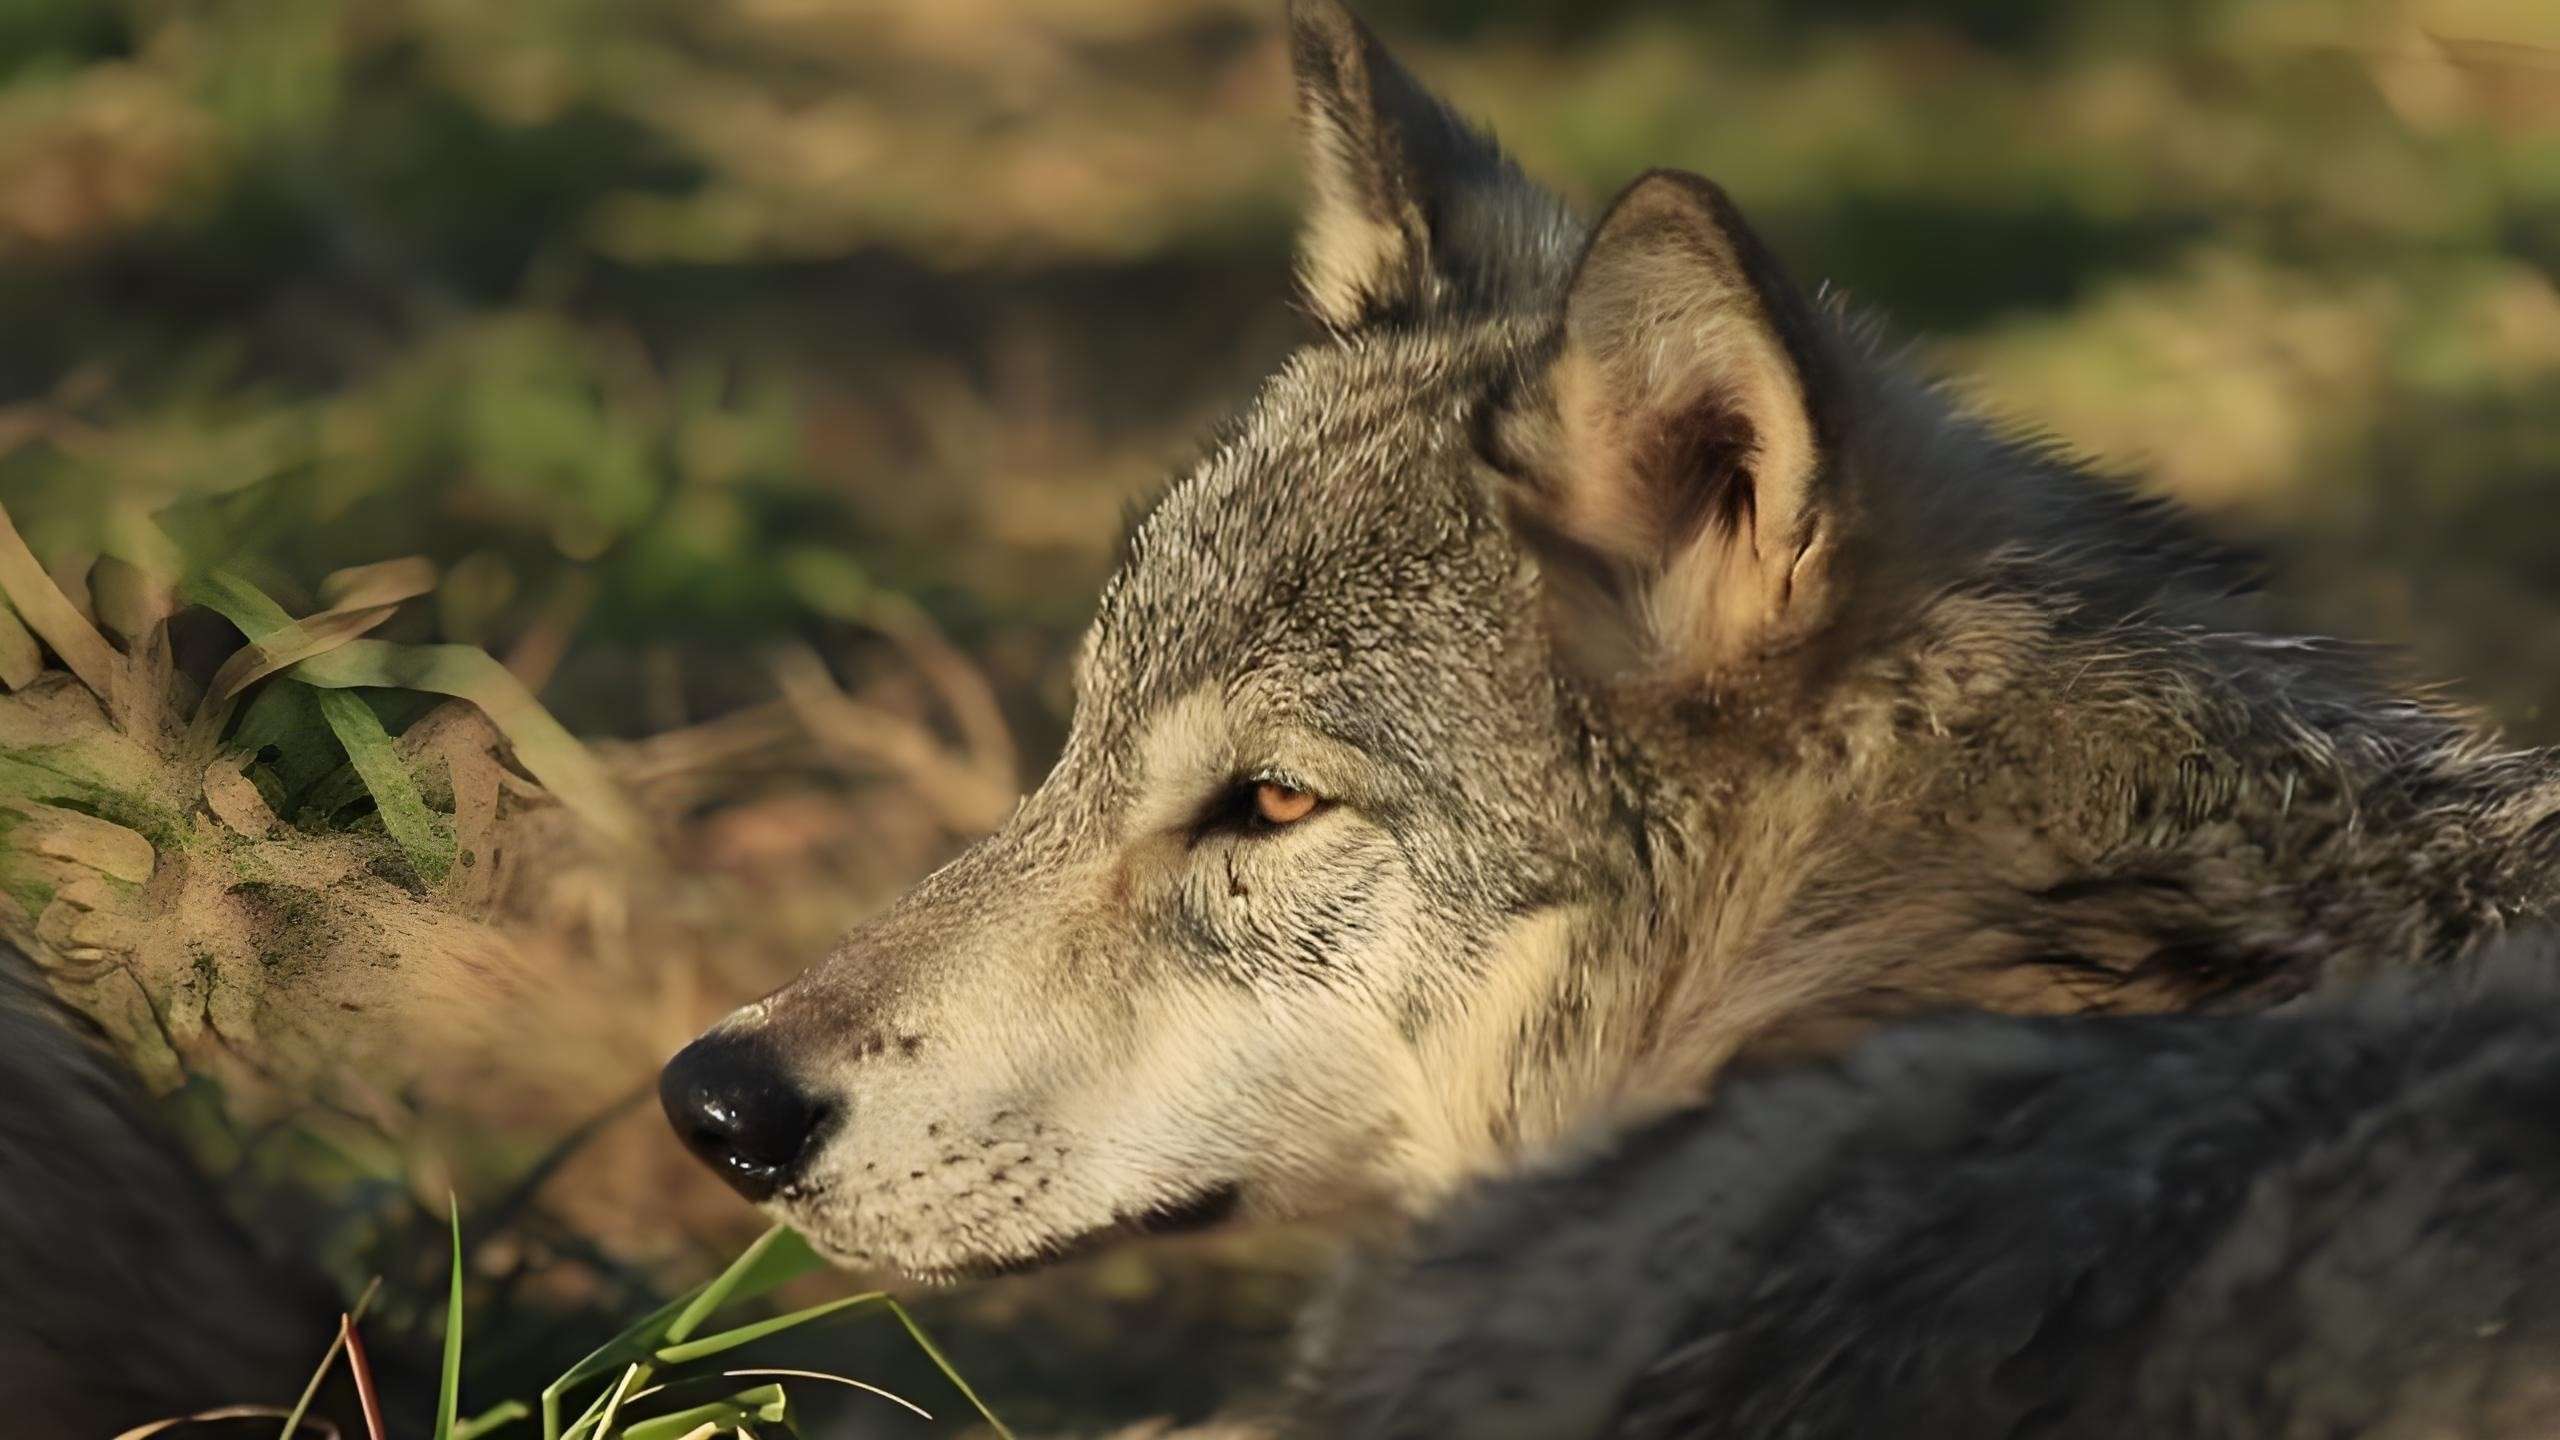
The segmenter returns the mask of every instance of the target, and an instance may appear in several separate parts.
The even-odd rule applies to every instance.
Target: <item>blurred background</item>
[[[701,1274],[757,1227],[669,1144],[634,1088],[694,1028],[810,963],[836,934],[981,829],[1043,764],[1065,723],[1065,659],[1131,507],[1304,331],[1286,283],[1297,184],[1276,0],[0,0],[0,502],[68,594],[142,516],[198,570],[220,564],[304,615],[332,570],[420,554],[438,576],[378,633],[486,649],[581,738],[648,812],[647,860],[521,852],[510,884],[463,896],[434,867],[379,864],[386,904],[437,907],[503,944],[520,1028],[495,1041],[412,1030],[401,1065],[318,1081],[224,1071],[154,997],[168,1052],[139,1057],[227,1184],[349,1287],[389,1278],[382,1325],[432,1329],[446,1186],[473,1221],[474,1387],[495,1397],[584,1348],[595,1312],[628,1311]],[[2305,624],[2409,645],[2415,666],[2529,741],[2560,741],[2560,10],[2545,0],[1722,0],[1372,0],[1362,8],[1414,68],[1587,209],[1647,165],[1684,165],[1722,179],[1801,277],[1842,287],[1968,393],[2202,508],[2272,558],[2279,591]],[[1290,1304],[1323,1256],[1312,1240],[1247,1236],[935,1298],[926,1313],[1017,1425],[1200,1410],[1273,1365]],[[368,797],[277,745],[249,773],[288,831],[382,837]],[[70,892],[0,860],[23,930]],[[365,699],[416,761],[424,706],[376,686]],[[459,761],[425,782],[433,822],[469,834]],[[834,1362],[909,1374],[886,1333],[862,1360]],[[254,1049],[212,1003],[205,1033]]]

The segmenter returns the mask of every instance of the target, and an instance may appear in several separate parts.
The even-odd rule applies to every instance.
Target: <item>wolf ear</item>
[[[1718,187],[1692,174],[1657,170],[1628,187],[1598,224],[1570,281],[1559,349],[1534,413],[1497,419],[1509,434],[1497,442],[1525,463],[1530,519],[1576,552],[1584,570],[1609,574],[1656,654],[1706,674],[1798,640],[1826,619],[1834,600],[1833,567],[1844,518],[1825,463],[1832,408],[1817,318]]]
[[[1524,178],[1499,149],[1410,77],[1362,22],[1335,0],[1290,0],[1288,14],[1301,137],[1312,191],[1299,249],[1299,276],[1308,305],[1326,325],[1345,331],[1449,301],[1499,306],[1549,302],[1568,271],[1578,235],[1562,202]]]

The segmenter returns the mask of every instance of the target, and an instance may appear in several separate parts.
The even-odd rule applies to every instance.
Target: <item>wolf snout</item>
[[[763,1202],[793,1180],[813,1153],[834,1108],[810,1096],[790,1076],[770,1044],[757,1037],[713,1032],[690,1043],[666,1064],[659,1081],[660,1100],[670,1123],[684,1144],[726,1182],[751,1201]]]

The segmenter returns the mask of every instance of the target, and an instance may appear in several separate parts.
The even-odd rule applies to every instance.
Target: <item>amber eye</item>
[[[1314,793],[1265,780],[1255,786],[1253,797],[1256,817],[1263,823],[1274,826],[1286,826],[1304,819],[1316,809],[1319,800]]]

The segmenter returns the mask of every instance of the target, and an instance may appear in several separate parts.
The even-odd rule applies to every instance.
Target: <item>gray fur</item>
[[[1312,1384],[1296,1433],[1353,1440],[1399,1437],[1805,1437],[1892,1435],[2230,1440],[2346,1435],[2515,1440],[2550,1434],[2560,1393],[2560,954],[2547,942],[2510,948],[2478,977],[2426,988],[2388,981],[2272,1016],[2024,1020],[1978,1017],[1902,1023],[1829,1063],[1732,1077],[1713,1105],[1645,1126],[1594,1154],[1496,1184],[1427,1226],[1403,1263],[1380,1267],[1338,1307],[1349,1320]]]
[[[0,1144],[0,1429],[13,1436],[107,1436],[148,1421],[244,1402],[290,1405],[325,1350],[335,1327],[337,1299],[319,1277],[260,1249],[226,1217],[218,1199],[150,1109],[122,1063],[85,1022],[54,998],[24,956],[0,946]],[[331,1396],[315,1414],[336,1414],[339,1397]]]
[[[1648,212],[1589,241],[1483,140],[1456,128],[1330,0],[1292,6],[1316,172],[1314,246],[1337,329],[1295,355],[1145,517],[1085,642],[1072,732],[1054,771],[1002,827],[799,980],[736,1016],[843,1118],[773,1209],[842,1261],[944,1275],[1032,1262],[1228,1186],[1251,1214],[1312,1214],[1377,1200],[1410,1211],[1613,1115],[1697,1099],[1736,1055],[1828,1051],[1883,1017],[1956,1005],[2029,1013],[2256,1009],[2335,978],[2448,961],[2550,911],[2560,795],[2549,756],[2502,751],[2467,718],[2400,686],[2347,646],[2267,630],[2234,565],[2173,514],[2043,442],[1983,423],[1879,350],[1869,330],[1797,289],[1711,185],[1659,176],[1629,193]],[[1646,337],[1642,309],[1574,330],[1575,274],[1605,268],[1618,299],[1648,265],[1692,290],[1681,336]],[[1236,786],[1276,775],[1333,803],[1278,834],[1226,826]],[[1767,595],[1714,595],[1717,644],[1693,648],[1662,618],[1749,569]],[[1783,496],[1764,466],[1786,425],[1812,437],[1812,468]],[[1642,484],[1646,495],[1592,509],[1591,485]],[[1645,389],[1573,389],[1574,376],[1642,376]],[[1652,437],[1595,461],[1589,435]]]

